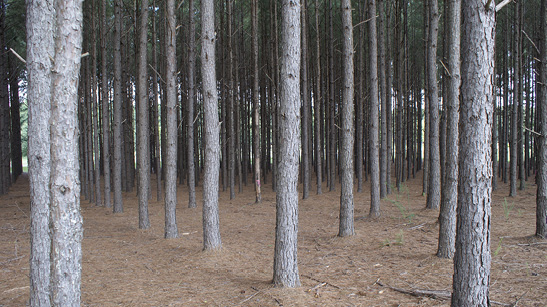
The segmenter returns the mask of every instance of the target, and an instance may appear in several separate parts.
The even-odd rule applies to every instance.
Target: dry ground
[[[300,201],[299,250],[299,267],[302,286],[295,289],[279,289],[271,286],[275,221],[275,196],[269,183],[263,187],[263,204],[254,204],[253,186],[244,187],[244,192],[237,195],[235,200],[229,200],[229,191],[220,192],[220,215],[223,250],[213,253],[202,253],[201,190],[197,187],[198,209],[187,209],[187,186],[179,186],[178,193],[179,204],[177,214],[180,238],[167,240],[163,238],[163,204],[154,200],[150,202],[151,230],[139,230],[136,193],[124,193],[124,214],[113,214],[110,209],[95,206],[82,199],[81,206],[84,219],[82,302],[83,306],[447,306],[450,302],[427,297],[416,297],[381,286],[376,282],[405,289],[451,290],[453,264],[451,260],[439,259],[435,256],[438,234],[437,211],[425,210],[425,198],[421,195],[421,177],[404,183],[400,190],[381,202],[382,217],[373,221],[363,217],[368,213],[370,196],[367,182],[363,193],[355,193],[356,235],[350,238],[338,238],[339,184],[336,191],[316,195],[314,183],[310,199]],[[535,187],[532,178],[516,198],[508,198],[508,185],[502,184],[493,196],[491,300],[507,304],[518,302],[518,306],[547,306],[547,243],[532,237],[535,227]],[[24,176],[14,184],[9,193],[0,197],[0,306],[23,306],[27,304],[29,294],[29,197],[28,178]]]

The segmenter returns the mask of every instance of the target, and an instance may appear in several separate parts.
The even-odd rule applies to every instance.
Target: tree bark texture
[[[542,15],[541,22],[543,37],[541,44],[541,61],[540,78],[541,86],[539,104],[540,109],[539,111],[542,118],[540,121],[540,132],[542,136],[538,138],[539,146],[539,167],[537,177],[536,222],[536,236],[544,238],[547,238],[547,121],[545,117],[547,114],[547,0],[542,0]]]
[[[309,107],[310,103],[308,83],[308,44],[307,33],[306,0],[301,0],[301,23],[302,25],[301,30],[302,46],[301,50],[302,60],[301,74],[302,86],[302,161],[301,163],[302,167],[303,199],[307,199],[309,195],[310,170],[309,165],[310,158],[309,147],[309,115],[310,117]]]
[[[31,236],[30,273],[30,306],[50,306],[49,288],[50,282],[50,258],[51,242],[49,230],[50,210],[50,197],[49,182],[51,166],[50,149],[50,131],[49,124],[51,104],[51,70],[54,62],[50,56],[54,54],[54,38],[55,10],[53,0],[28,0],[27,5],[27,57],[28,85],[27,92],[29,124],[28,129],[28,155],[30,190],[30,209],[31,221],[30,230]]]
[[[174,0],[168,0],[166,4],[167,10],[167,21],[165,34],[166,62],[166,73],[167,91],[166,95],[167,101],[167,151],[166,155],[165,202],[165,238],[174,238],[178,237],[178,231],[176,221],[177,187],[177,176],[176,172],[177,160],[177,96],[176,73],[176,25],[175,4]]]
[[[284,287],[300,287],[297,256],[298,210],[298,171],[300,140],[300,69],[301,52],[300,5],[299,1],[282,0],[281,64],[280,79],[281,85],[279,113],[279,157],[276,202],[276,230],[273,284]]]
[[[55,53],[52,74],[51,141],[51,166],[50,189],[51,196],[50,227],[52,241],[51,246],[51,277],[50,294],[52,306],[80,306],[81,260],[82,256],[81,241],[83,236],[82,217],[80,211],[80,189],[78,151],[78,82],[82,49],[82,25],[83,21],[81,0],[55,2],[56,21],[55,42]]]
[[[253,83],[252,88],[253,112],[253,163],[256,198],[256,203],[261,203],[261,181],[260,156],[261,158],[260,149],[260,140],[259,107],[259,77],[258,54],[258,6],[257,0],[251,0],[252,38]]]
[[[461,0],[450,0],[445,3],[447,10],[447,16],[446,27],[451,28],[451,35],[447,39],[448,78],[446,87],[447,91],[446,111],[447,115],[446,128],[447,133],[446,138],[446,150],[444,179],[442,183],[441,199],[439,221],[439,238],[437,256],[444,258],[452,258],[454,253],[456,224],[456,216],[458,180],[458,174],[459,112],[460,87],[461,83],[460,68],[461,6]]]
[[[461,53],[462,57],[462,85],[461,89],[462,101],[460,112],[460,150],[458,200],[458,213],[453,285],[452,306],[489,306],[489,293],[491,258],[490,251],[491,180],[492,174],[491,147],[491,137],[493,106],[493,88],[495,25],[495,12],[494,5],[486,6],[487,0],[468,0],[461,3],[463,20]]]
[[[218,198],[219,182],[220,156],[220,144],[219,139],[220,127],[218,111],[218,99],[215,68],[215,47],[214,12],[214,0],[201,0],[202,31],[201,68],[203,87],[203,100],[205,139],[204,138],[205,146],[203,189],[203,224],[204,250],[220,249],[221,245],[221,241],[219,225]]]
[[[106,35],[107,26],[106,7],[106,0],[102,0],[101,19],[101,66],[101,88],[102,92],[101,97],[102,105],[102,127],[103,131],[102,135],[103,145],[103,165],[104,187],[104,207],[109,208],[112,206],[111,201],[111,186],[110,153],[110,110],[109,89],[107,72]]]
[[[114,0],[114,15],[115,13],[114,26],[114,85],[113,116],[113,145],[113,153],[114,157],[113,161],[114,165],[113,170],[113,188],[114,192],[113,203],[113,213],[119,213],[123,212],[122,191],[122,106],[122,87],[121,80],[122,76],[121,51],[122,12],[121,11],[123,3],[121,0]]]
[[[321,119],[321,102],[323,101],[323,97],[321,97],[321,75],[320,42],[320,38],[319,31],[316,31],[316,44],[315,48],[316,54],[315,56],[316,74],[314,98],[314,107],[315,111],[314,113],[315,121],[314,125],[315,129],[315,149],[316,171],[316,175],[317,195],[322,194],[322,152],[323,150],[321,146],[321,128],[322,124]],[[319,30],[319,17],[318,0],[315,0],[315,28]]]
[[[186,111],[187,113],[187,143],[188,177],[189,194],[188,207],[191,208],[196,208],[196,203],[195,188],[196,184],[195,167],[195,158],[194,151],[195,153],[194,132],[194,113],[195,91],[195,62],[196,58],[195,51],[195,30],[194,7],[194,0],[189,0],[189,31],[188,60],[188,103]]]
[[[384,22],[385,17],[384,12],[384,0],[377,0],[378,16],[378,37],[377,48],[379,55],[377,69],[378,73],[379,93],[380,109],[381,131],[380,156],[380,198],[385,198],[387,194],[387,178],[389,175],[387,172],[387,165],[390,161],[387,149],[387,112],[391,112],[387,108],[387,101],[386,66],[385,27]]]

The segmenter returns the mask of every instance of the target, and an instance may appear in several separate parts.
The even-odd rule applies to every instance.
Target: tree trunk
[[[261,185],[260,178],[261,180],[260,167],[260,137],[259,130],[260,132],[259,117],[259,78],[258,55],[258,18],[257,7],[258,5],[257,0],[251,0],[252,37],[252,48],[253,82],[252,89],[253,111],[253,158],[254,174],[256,198],[256,203],[261,203]]]
[[[491,183],[492,170],[491,165],[491,137],[493,102],[494,47],[495,39],[495,5],[491,4],[485,7],[486,0],[467,0],[462,3],[463,24],[462,29],[462,84],[461,88],[462,102],[460,110],[460,127],[462,134],[460,138],[460,153],[461,157],[459,165],[458,212],[453,284],[452,306],[489,306],[489,290],[491,261],[490,244]]]
[[[378,51],[379,55],[378,72],[379,92],[381,127],[380,161],[380,198],[385,198],[387,194],[387,178],[389,174],[387,172],[387,165],[390,161],[387,149],[387,112],[390,110],[387,110],[386,65],[385,35],[384,14],[384,0],[377,0],[378,14]]]
[[[461,0],[451,0],[444,5],[448,6],[446,18],[446,27],[451,29],[451,34],[447,39],[448,78],[446,87],[447,91],[446,96],[447,97],[446,106],[447,119],[446,128],[447,133],[446,140],[446,161],[441,199],[439,221],[439,238],[437,256],[443,258],[452,258],[454,253],[456,218],[458,179],[458,149],[459,135],[458,131],[459,117],[459,91],[461,82],[460,71],[460,50]]]
[[[55,7],[56,16],[55,51],[52,77],[51,140],[51,174],[50,181],[51,203],[51,215],[50,228],[52,241],[51,246],[51,281],[50,294],[52,306],[80,306],[81,261],[82,257],[81,241],[83,236],[82,217],[80,211],[80,189],[78,155],[78,119],[77,114],[78,96],[78,81],[82,48],[82,1],[57,1]]]
[[[107,71],[106,36],[107,25],[106,8],[106,0],[102,0],[101,15],[102,13],[100,30],[101,32],[101,88],[102,92],[101,97],[102,114],[103,144],[103,165],[104,187],[104,207],[109,208],[112,206],[111,201],[111,194],[110,153],[110,130],[109,91]]]
[[[302,50],[301,49],[302,57],[302,65],[301,69],[302,73],[301,77],[302,83],[302,157],[303,189],[303,199],[307,199],[309,196],[309,185],[310,177],[309,162],[310,158],[309,149],[309,117],[309,100],[310,102],[308,83],[308,56],[307,23],[306,12],[307,14],[306,0],[301,0],[301,20],[302,28],[301,26]]]
[[[50,195],[49,182],[51,165],[50,161],[50,130],[49,126],[51,102],[51,74],[53,59],[49,56],[54,54],[54,37],[55,9],[52,0],[33,0],[27,2],[27,21],[26,25],[27,33],[27,59],[28,85],[27,91],[28,109],[28,155],[30,190],[30,216],[31,220],[30,229],[31,236],[30,273],[30,306],[50,306],[50,261],[51,239],[49,235],[50,207]]]
[[[439,133],[439,104],[437,78],[436,58],[437,50],[437,40],[439,17],[437,0],[429,0],[429,36],[427,49],[428,51],[427,59],[428,63],[427,73],[429,92],[429,109],[430,119],[429,132],[430,130],[429,138],[430,142],[429,149],[430,154],[429,159],[429,167],[427,203],[426,206],[429,209],[439,209],[441,193],[440,184],[441,180],[440,173],[440,156]]]
[[[195,157],[194,153],[195,149],[194,138],[194,114],[195,92],[195,58],[195,29],[194,6],[194,0],[189,0],[189,31],[188,60],[188,94],[187,117],[187,141],[188,145],[187,149],[188,163],[188,179],[189,193],[188,208],[196,208],[196,203],[195,188],[196,184],[195,171]]]
[[[214,0],[201,0],[202,29],[201,68],[203,87],[203,97],[205,140],[205,153],[203,187],[203,224],[204,250],[212,250],[221,248],[221,241],[219,225],[218,198],[220,158],[220,148],[219,139],[220,127],[218,111],[218,102],[217,85],[215,69],[215,47],[214,4]]]
[[[370,63],[369,72],[370,94],[370,137],[369,141],[370,147],[371,188],[371,204],[369,216],[374,217],[378,217],[380,214],[380,176],[379,153],[379,115],[378,70],[378,57],[377,47],[378,43],[377,39],[376,14],[376,0],[368,0],[370,21],[368,22],[369,30],[369,57]]]
[[[19,81],[20,69],[16,64],[18,60],[12,55],[5,55],[8,59],[9,69],[10,94],[11,132],[10,139],[11,137],[11,150],[12,172],[12,180],[14,183],[23,171],[22,160],[21,127],[20,110],[19,87]]]
[[[281,30],[281,47],[282,51],[280,79],[281,85],[279,116],[280,135],[279,142],[279,160],[277,181],[276,208],[276,230],[273,283],[279,286],[292,288],[300,286],[297,257],[298,209],[298,159],[300,143],[300,113],[299,109],[300,95],[300,68],[301,54],[300,5],[299,1],[283,0],[282,7],[283,8]]]
[[[113,199],[113,213],[119,213],[123,212],[122,191],[122,110],[121,73],[122,75],[121,58],[121,47],[122,15],[121,11],[123,3],[121,0],[115,0],[114,41],[114,76],[113,127],[114,144],[113,152],[114,156],[113,181],[114,196]]]
[[[167,24],[165,35],[166,64],[166,87],[167,91],[166,95],[167,101],[167,144],[165,182],[165,238],[174,238],[178,237],[178,231],[176,221],[176,211],[177,197],[176,193],[177,183],[177,176],[176,172],[177,160],[177,110],[176,106],[177,102],[176,75],[176,25],[175,4],[174,0],[168,0],[166,4]]]
[[[542,137],[538,138],[539,148],[539,167],[537,175],[537,188],[536,211],[536,236],[543,238],[547,238],[547,138],[545,137],[547,134],[547,121],[545,117],[547,114],[547,0],[542,0],[542,11],[541,25],[542,29],[541,52],[540,85],[541,84],[540,96],[538,100],[539,106],[540,122],[539,124]]]
[[[321,101],[323,101],[323,97],[321,95],[321,75],[320,42],[320,38],[319,31],[316,31],[316,49],[315,61],[316,69],[316,74],[315,78],[316,86],[314,96],[314,103],[315,113],[314,111],[315,119],[315,145],[316,167],[316,175],[317,195],[322,194],[322,163],[323,155],[322,157],[321,136],[321,128],[322,124],[321,119]],[[319,30],[319,17],[318,0],[315,0],[315,28]]]

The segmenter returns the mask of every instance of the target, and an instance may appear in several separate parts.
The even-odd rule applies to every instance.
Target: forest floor
[[[300,201],[298,256],[301,287],[294,289],[275,288],[271,285],[275,234],[275,196],[269,183],[263,186],[263,203],[254,205],[254,187],[249,185],[231,201],[228,190],[220,193],[220,217],[223,248],[217,252],[202,252],[201,186],[197,188],[198,209],[187,209],[187,186],[179,186],[177,215],[180,238],[164,240],[164,203],[150,200],[151,229],[139,230],[136,192],[124,193],[124,213],[114,215],[110,209],[95,206],[82,198],[81,205],[84,221],[82,295],[82,306],[448,306],[450,302],[441,296],[451,290],[453,261],[436,257],[438,231],[437,210],[426,210],[421,176],[403,183],[400,190],[381,201],[382,217],[372,220],[366,217],[369,210],[369,182],[365,182],[363,192],[354,194],[356,235],[349,238],[337,238],[340,184],[330,193],[323,183],[323,195],[316,195],[314,179],[309,199]],[[547,306],[547,243],[532,236],[535,231],[535,186],[531,177],[524,191],[518,191],[518,197],[508,197],[508,186],[502,182],[493,196],[491,238],[492,261],[490,298],[497,303],[522,306]],[[25,306],[29,296],[29,192],[28,177],[25,173],[12,187],[7,195],[0,196],[0,306]],[[392,288],[407,290],[439,290],[441,298],[411,295],[399,292]]]

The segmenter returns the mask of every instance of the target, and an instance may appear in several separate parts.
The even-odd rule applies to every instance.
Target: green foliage
[[[404,245],[404,231],[401,229],[396,235],[394,240],[386,239],[382,242],[381,246],[391,246],[395,245],[396,246],[400,246]]]
[[[507,199],[508,198],[504,198],[503,207],[504,211],[504,215],[507,222],[509,220],[509,216],[511,212],[514,208],[514,202],[510,205],[508,204]]]
[[[494,250],[493,256],[497,256],[501,250],[502,248],[502,244],[503,238],[500,238],[498,245],[495,251]]]

